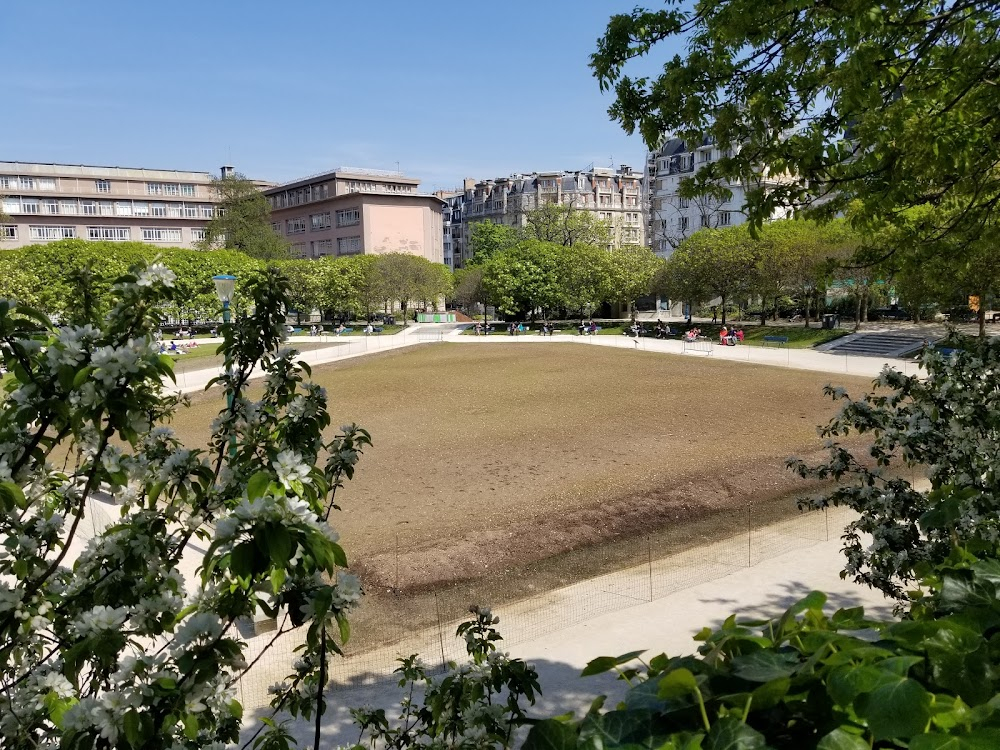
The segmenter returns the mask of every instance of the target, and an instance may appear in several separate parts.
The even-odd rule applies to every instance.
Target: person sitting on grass
[[[480,322],[476,322],[474,326],[474,334],[478,336],[482,334],[482,325]]]
[[[595,322],[591,320],[588,331],[590,335],[596,335],[597,333],[598,327]]]
[[[744,331],[741,326],[737,331],[736,334],[739,343],[742,343],[744,340]]]
[[[335,331],[338,336],[342,334],[346,331],[346,327],[342,321],[341,324],[340,322],[335,330]]]
[[[720,344],[724,345],[728,343],[727,340],[729,334],[727,328],[724,324],[719,331]]]

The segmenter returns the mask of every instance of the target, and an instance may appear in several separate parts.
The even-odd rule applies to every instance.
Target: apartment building
[[[533,172],[529,174],[514,174],[509,177],[478,181],[465,179],[462,191],[447,200],[452,207],[450,228],[453,268],[460,268],[471,258],[472,250],[468,243],[471,226],[478,221],[491,221],[517,227],[526,227],[528,212],[548,202],[571,206],[577,210],[592,212],[611,226],[612,246],[646,243],[645,207],[642,198],[642,178],[626,165],[616,169],[602,168],[574,171]]]
[[[443,263],[443,212],[447,204],[442,198],[418,192],[420,181],[395,172],[347,167],[342,167],[332,171],[296,180],[263,190],[271,205],[272,229],[291,244],[293,255],[304,258],[398,252],[420,255],[433,262]]]
[[[725,185],[732,193],[730,200],[722,201],[712,197],[682,198],[679,193],[681,181],[713,161],[732,155],[732,146],[718,146],[711,138],[706,137],[693,148],[679,138],[666,138],[660,147],[648,155],[644,178],[644,201],[648,207],[647,233],[653,250],[662,257],[669,257],[680,242],[699,229],[732,226],[744,223],[747,184],[727,181]],[[769,183],[777,184],[779,180],[762,170],[761,180],[765,186]],[[780,213],[772,218],[783,218],[786,214]]]
[[[204,237],[205,226],[214,214],[217,198],[211,188],[212,174],[205,172],[12,162],[0,162],[0,194],[4,213],[8,217],[0,226],[1,247],[17,247],[49,241],[74,238],[107,241],[138,241],[167,246],[191,248]]]

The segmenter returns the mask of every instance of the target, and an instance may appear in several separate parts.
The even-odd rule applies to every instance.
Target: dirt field
[[[415,593],[443,583],[502,574],[600,543],[611,543],[662,530],[697,541],[708,518],[730,516],[749,501],[764,504],[782,496],[781,508],[795,509],[787,495],[803,487],[782,465],[788,455],[820,455],[816,426],[831,417],[835,406],[821,395],[821,387],[832,380],[857,394],[871,386],[868,379],[615,349],[554,344],[525,346],[439,344],[314,368],[314,378],[329,390],[334,425],[355,421],[370,430],[375,444],[338,500],[344,510],[331,519],[370,592],[393,590]],[[203,443],[211,417],[203,407],[218,408],[218,395],[201,394],[175,426],[191,447]],[[545,580],[553,584],[567,580],[566,574],[548,572]]]

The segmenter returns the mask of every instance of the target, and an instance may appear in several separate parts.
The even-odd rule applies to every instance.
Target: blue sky
[[[454,187],[465,176],[484,178],[537,169],[567,169],[626,164],[641,168],[644,149],[639,137],[629,137],[606,115],[611,98],[601,93],[586,64],[611,13],[630,10],[636,0],[515,0],[465,3],[383,2],[217,0],[150,2],[131,0],[49,0],[43,3],[10,3],[4,8],[5,110],[0,121],[0,159],[211,171],[228,162],[252,177],[282,181],[344,165],[401,170],[422,180],[424,190]]]

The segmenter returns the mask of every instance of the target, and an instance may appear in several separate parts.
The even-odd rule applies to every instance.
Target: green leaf
[[[735,717],[725,716],[715,722],[706,738],[704,746],[705,750],[767,750],[767,744],[764,736]]]
[[[771,680],[757,687],[752,693],[752,705],[755,710],[762,710],[774,707],[787,695],[791,685],[791,680],[788,677]]]
[[[189,740],[193,740],[197,739],[199,727],[198,719],[196,714],[188,714],[183,717],[184,733]]]
[[[535,724],[530,731],[523,745],[523,750],[576,750],[577,729],[574,725],[550,719]]]
[[[919,683],[912,679],[904,678],[893,683],[880,686],[870,693],[860,696],[855,702],[855,709],[859,716],[867,720],[871,733],[876,741],[886,739],[906,739],[923,732],[930,717],[931,696]]]
[[[832,671],[827,681],[827,692],[839,706],[849,707],[858,696],[872,691],[884,684],[893,684],[901,681],[897,675],[870,665],[838,667]]]
[[[959,735],[925,734],[914,737],[910,742],[910,750],[995,750],[1000,747],[1000,729],[987,728],[975,730],[966,734]]]
[[[262,471],[258,471],[248,480],[246,488],[248,498],[252,500],[262,497],[273,479],[268,472]]]
[[[0,483],[0,497],[3,497],[5,501],[23,510],[27,508],[27,501],[23,492],[19,486],[11,482],[5,481]]]
[[[255,559],[255,547],[253,543],[249,542],[243,542],[235,547],[230,554],[230,568],[234,575],[240,578],[248,579],[252,577]]]
[[[816,750],[870,750],[868,743],[861,737],[857,735],[851,734],[840,728],[837,728],[822,738],[816,746]]]
[[[292,555],[292,550],[293,546],[290,534],[285,527],[277,524],[270,524],[267,528],[266,539],[269,555],[273,565],[282,567],[286,566]]]
[[[697,689],[697,682],[692,672],[685,668],[679,668],[670,672],[659,680],[657,694],[661,698],[670,698],[677,697],[694,693]]]
[[[138,712],[134,709],[130,709],[123,717],[123,725],[126,738],[131,746],[137,749],[141,747],[141,738],[140,731],[141,723]]]
[[[594,659],[589,662],[581,674],[581,676],[590,676],[603,673],[609,671],[622,664],[633,660],[645,652],[640,650],[616,657],[605,656]]]
[[[775,679],[792,676],[800,664],[795,654],[761,650],[744,655],[738,655],[732,659],[733,672],[737,677],[753,682],[767,682]]]

